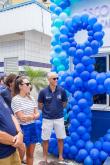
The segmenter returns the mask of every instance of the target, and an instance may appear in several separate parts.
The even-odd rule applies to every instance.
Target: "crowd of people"
[[[28,165],[33,165],[35,146],[38,141],[36,133],[36,126],[35,122],[39,117],[39,113],[38,109],[42,110],[42,138],[43,152],[43,156],[44,162],[48,162],[48,142],[50,138],[52,130],[54,129],[58,141],[59,157],[59,161],[63,161],[63,140],[66,136],[64,121],[63,110],[66,105],[67,101],[67,96],[65,90],[57,85],[58,75],[54,72],[50,72],[47,76],[49,84],[46,88],[42,89],[39,93],[38,100],[36,100],[31,96],[31,92],[32,86],[27,77],[23,76],[18,76],[14,74],[11,74],[6,77],[1,77],[0,80],[0,165],[21,165],[22,162],[27,164]],[[24,155],[26,155],[26,161],[24,162]],[[38,106],[36,105],[38,101]]]

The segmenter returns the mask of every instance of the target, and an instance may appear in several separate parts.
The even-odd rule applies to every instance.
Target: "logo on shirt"
[[[59,94],[58,96],[57,94],[57,99],[61,99],[61,94]]]
[[[46,96],[46,99],[51,99],[53,97],[50,96]]]

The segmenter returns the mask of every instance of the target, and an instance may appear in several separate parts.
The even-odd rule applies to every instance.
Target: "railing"
[[[32,1],[23,2],[16,4],[8,4],[8,6],[4,6],[4,8],[0,9],[0,12],[2,12],[16,8],[17,8],[28,5],[33,4],[33,3],[39,6],[45,10],[49,12],[51,11],[44,5],[35,0],[30,0]]]

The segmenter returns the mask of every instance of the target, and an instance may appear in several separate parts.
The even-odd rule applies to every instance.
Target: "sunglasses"
[[[27,86],[31,85],[31,83],[24,83],[20,85],[24,85],[25,84]]]
[[[59,79],[58,78],[57,76],[56,78],[52,78],[54,81]]]

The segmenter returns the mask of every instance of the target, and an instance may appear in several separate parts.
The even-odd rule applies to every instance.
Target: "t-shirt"
[[[67,102],[67,98],[66,91],[62,88],[58,86],[56,88],[54,92],[52,92],[49,86],[48,87],[40,91],[42,92],[39,93],[38,102],[43,103],[43,108],[42,110],[43,114],[43,118],[50,119],[55,119],[62,118],[64,116],[63,109],[63,102]]]
[[[11,108],[11,99],[12,101],[11,91],[8,87],[4,86],[6,87],[1,91],[1,95],[6,103],[9,107],[11,110],[13,112]]]
[[[9,107],[7,105],[1,95],[0,98],[0,131],[3,131],[9,133],[11,135],[15,136],[16,134],[16,129],[12,119]],[[15,152],[16,149],[13,147],[9,145],[1,144],[0,142],[0,159],[10,156],[11,154]]]
[[[37,106],[37,105],[33,97],[31,96],[28,97],[28,96],[23,97],[19,95],[15,95],[17,96],[13,97],[11,105],[12,109],[16,116],[16,112],[22,111],[25,115],[29,115],[33,113],[34,113],[34,108],[38,107]],[[25,125],[30,124],[36,122],[34,120],[29,122],[21,122],[18,118],[18,120],[21,125]]]

